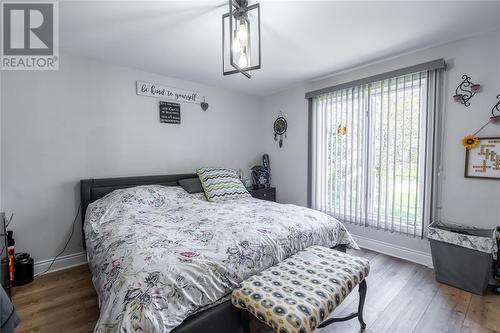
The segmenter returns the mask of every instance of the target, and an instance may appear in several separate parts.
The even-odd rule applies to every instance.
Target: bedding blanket
[[[99,296],[100,316],[94,332],[169,332],[191,315],[224,300],[245,279],[271,266],[312,245],[330,247],[342,244],[358,248],[343,225],[333,218],[320,212],[297,206],[246,198],[219,203],[208,202],[202,193],[189,194],[179,187],[140,186],[115,191],[89,205],[86,215],[85,230],[88,257],[94,284]]]

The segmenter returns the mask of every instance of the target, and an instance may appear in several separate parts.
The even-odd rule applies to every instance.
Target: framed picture
[[[160,122],[163,123],[176,124],[180,124],[181,122],[180,109],[180,105],[179,103],[175,103],[163,101],[159,101],[159,112]]]
[[[471,149],[466,149],[465,166],[465,172],[464,176],[467,178],[474,178],[493,179],[500,180],[500,137],[485,137],[479,138],[480,142],[477,146]]]

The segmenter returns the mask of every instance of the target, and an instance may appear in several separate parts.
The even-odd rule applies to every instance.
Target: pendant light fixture
[[[261,68],[261,57],[260,16],[260,4],[248,5],[248,0],[229,0],[229,12],[222,15],[222,51],[223,75],[229,75],[239,73],[251,79],[250,71]]]

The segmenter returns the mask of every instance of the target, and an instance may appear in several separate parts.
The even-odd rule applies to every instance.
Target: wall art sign
[[[159,112],[160,122],[162,123],[179,124],[181,123],[180,112],[180,105],[179,103],[175,103],[163,101],[159,101]]]
[[[164,99],[173,100],[179,102],[200,103],[200,96],[198,92],[165,86],[153,83],[141,81],[136,81],[136,91],[137,95],[159,98]]]
[[[495,179],[500,180],[500,137],[484,137],[479,139],[479,143],[474,148],[466,150],[465,175],[466,178],[474,178]]]

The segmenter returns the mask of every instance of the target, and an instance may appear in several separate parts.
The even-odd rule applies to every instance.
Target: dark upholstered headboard
[[[82,229],[83,245],[86,249],[84,229],[85,217],[87,208],[90,203],[103,197],[114,190],[133,187],[143,185],[153,185],[174,186],[178,186],[178,180],[189,178],[198,178],[197,174],[179,174],[175,175],[166,175],[150,176],[128,177],[114,178],[92,179],[85,179],[80,181],[81,197],[81,207]]]

